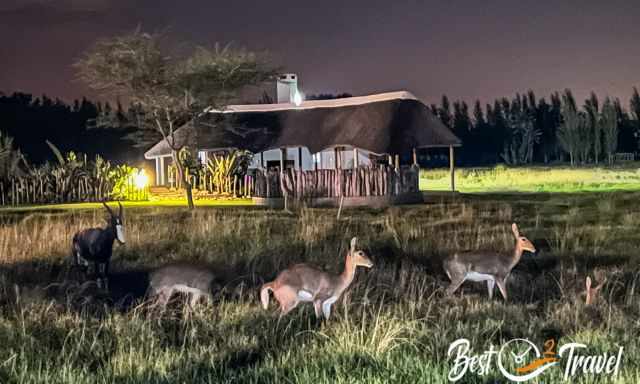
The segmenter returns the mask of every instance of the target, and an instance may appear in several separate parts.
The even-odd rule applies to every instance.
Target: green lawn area
[[[38,211],[49,210],[77,210],[101,208],[103,204],[96,202],[86,202],[82,203],[55,204],[39,205],[30,205],[14,207],[8,207],[0,208],[0,212]],[[158,201],[125,201],[121,203],[125,208],[162,207],[186,207],[186,200],[160,200]],[[241,199],[197,200],[193,201],[196,207],[243,206],[254,206],[252,199]]]
[[[457,169],[455,174],[456,190],[466,193],[491,192],[552,192],[565,193],[588,192],[627,191],[640,190],[640,163],[631,163],[621,167],[580,167],[556,166],[514,167],[510,168],[502,166],[490,168],[463,168]],[[425,169],[420,172],[420,189],[427,191],[450,190],[450,180],[449,171],[440,169],[431,170]]]

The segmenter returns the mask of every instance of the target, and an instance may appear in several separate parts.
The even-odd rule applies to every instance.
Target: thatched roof
[[[449,129],[440,122],[423,103],[406,91],[374,95],[330,100],[305,101],[299,107],[289,103],[242,105],[230,106],[224,110],[208,110],[193,122],[182,127],[176,131],[176,142],[181,145],[189,145],[201,150],[212,150],[228,148],[241,148],[257,153],[274,148],[305,146],[313,154],[328,148],[338,146],[353,146],[381,154],[396,154],[409,152],[414,148],[458,146],[462,143]],[[170,153],[168,145],[162,141],[146,152],[145,157],[152,158]]]

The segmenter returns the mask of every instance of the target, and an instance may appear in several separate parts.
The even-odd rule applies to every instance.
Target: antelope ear
[[[356,249],[357,237],[353,237],[351,240],[350,247],[351,245],[351,252],[355,251]]]
[[[589,291],[591,287],[592,283],[591,278],[587,276],[586,279],[586,287],[587,291]]]
[[[515,237],[518,238],[519,236],[519,232],[518,227],[516,223],[513,223],[512,226],[512,231]]]

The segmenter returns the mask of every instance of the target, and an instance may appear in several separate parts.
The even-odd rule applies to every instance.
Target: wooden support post
[[[298,147],[298,167],[301,172],[302,170],[302,147]]]
[[[399,156],[397,153],[395,156],[395,167],[396,169],[400,169],[400,163]]]
[[[413,148],[412,153],[412,158],[414,167],[415,166],[417,166],[417,153],[416,148]]]
[[[286,160],[287,154],[287,149],[285,148],[280,148],[280,172],[283,173],[285,169]]]
[[[454,152],[454,148],[453,146],[449,146],[449,150],[450,170],[450,182],[451,192],[455,191],[455,177]]]
[[[314,170],[317,171],[319,167],[319,162],[321,166],[322,154],[322,152],[320,152],[313,155],[314,159]]]
[[[388,155],[388,162],[389,166],[393,166],[393,159],[392,155]]]
[[[334,169],[340,169],[341,167],[340,160],[340,147],[335,147],[334,150]]]
[[[160,157],[160,185],[165,185],[165,172],[164,157]]]
[[[264,160],[264,152],[260,152],[260,167],[263,168],[265,167]]]
[[[156,157],[154,160],[155,164],[155,184],[156,186],[160,185],[160,173],[159,158]]]
[[[358,168],[359,164],[358,154],[358,150],[355,146],[353,149],[353,168],[356,169]]]
[[[285,168],[287,153],[287,148],[280,148],[280,187],[284,202],[284,208],[285,212],[288,212],[288,198],[286,190],[284,186],[285,182],[284,178],[285,176]]]

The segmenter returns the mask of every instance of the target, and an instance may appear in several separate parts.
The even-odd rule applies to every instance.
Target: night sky
[[[169,32],[180,39],[202,44],[233,41],[237,45],[256,50],[268,50],[288,71],[299,73],[304,93],[347,92],[357,95],[390,90],[407,89],[428,102],[437,102],[443,93],[454,99],[490,101],[495,98],[533,89],[539,97],[569,86],[580,100],[591,90],[628,100],[633,86],[640,85],[640,3],[633,1],[418,1],[384,0],[292,1],[138,0],[0,0],[0,92],[21,91],[60,97],[67,100],[84,95],[95,96],[75,80],[71,63],[96,38],[132,31],[139,24],[152,31],[169,27]]]

